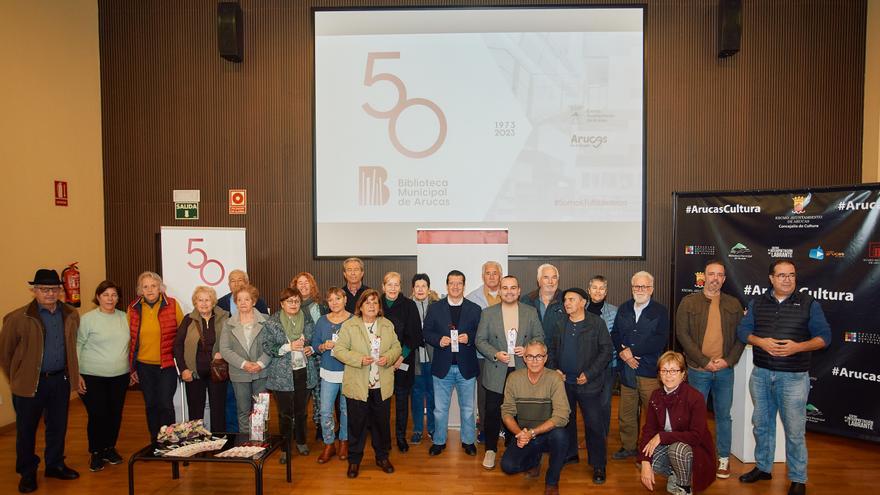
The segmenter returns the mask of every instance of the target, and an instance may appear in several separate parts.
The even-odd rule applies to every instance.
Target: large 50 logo
[[[397,102],[393,107],[385,111],[377,110],[367,103],[362,104],[362,108],[371,116],[378,119],[388,119],[388,132],[392,145],[403,155],[412,158],[423,158],[429,156],[437,151],[445,140],[447,129],[447,123],[443,111],[433,102],[424,98],[416,98],[408,99],[405,85],[401,79],[390,73],[381,73],[373,74],[374,62],[378,59],[400,59],[400,52],[368,52],[364,82],[364,86],[372,86],[375,82],[386,81],[396,86],[398,94]],[[406,147],[400,142],[397,132],[397,123],[401,113],[410,106],[424,106],[431,110],[437,116],[439,127],[439,133],[432,145],[421,151],[412,150]]]

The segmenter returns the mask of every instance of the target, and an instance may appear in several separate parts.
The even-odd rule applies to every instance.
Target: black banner
[[[752,297],[769,289],[768,266],[776,259],[791,259],[797,268],[797,290],[809,292],[821,305],[832,329],[832,342],[827,349],[812,353],[811,390],[807,407],[807,427],[813,430],[880,442],[880,293],[880,184],[840,188],[718,193],[676,193],[674,204],[674,308],[689,293],[702,290],[704,263],[713,257],[722,260],[726,267],[727,279],[723,290],[739,298],[745,306]]]

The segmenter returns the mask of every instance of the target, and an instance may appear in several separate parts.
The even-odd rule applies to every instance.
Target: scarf
[[[283,329],[288,339],[292,341],[297,339],[303,334],[304,318],[302,311],[297,312],[294,316],[290,316],[282,310],[280,317]]]

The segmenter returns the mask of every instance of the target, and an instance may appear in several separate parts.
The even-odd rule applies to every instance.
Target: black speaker
[[[242,11],[240,5],[235,2],[218,2],[217,7],[218,49],[221,57],[232,62],[239,63],[243,62],[243,32]]]
[[[742,0],[719,0],[718,25],[718,58],[727,58],[739,52],[740,48],[742,29]]]

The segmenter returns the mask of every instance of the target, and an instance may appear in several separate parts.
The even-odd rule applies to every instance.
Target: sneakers
[[[124,460],[114,447],[112,447],[105,450],[101,453],[101,458],[112,465],[116,465],[121,464]]]
[[[89,470],[92,472],[96,472],[100,471],[104,469],[104,460],[99,453],[93,453],[90,455]]]
[[[673,473],[667,477],[667,486],[666,488],[667,492],[673,495],[690,495],[691,491],[690,488],[684,488],[678,485],[678,481],[676,475]]]
[[[486,450],[482,464],[485,469],[490,470],[494,469],[495,465],[496,457],[496,452],[492,450]]]
[[[634,457],[639,453],[635,450],[629,450],[622,448],[616,452],[611,455],[612,459],[617,460],[622,460],[630,457]]]
[[[690,495],[690,490],[687,490],[677,485],[676,484],[672,491],[666,490],[670,493],[674,495]]]
[[[676,475],[673,473],[667,477],[667,481],[666,490],[668,493],[675,494],[677,493],[676,490],[678,488]]]
[[[420,444],[422,440],[422,432],[414,432],[412,435],[409,443],[416,445]]]
[[[722,479],[727,479],[730,477],[729,462],[729,457],[723,457],[718,459],[718,466],[716,472],[716,477]]]

